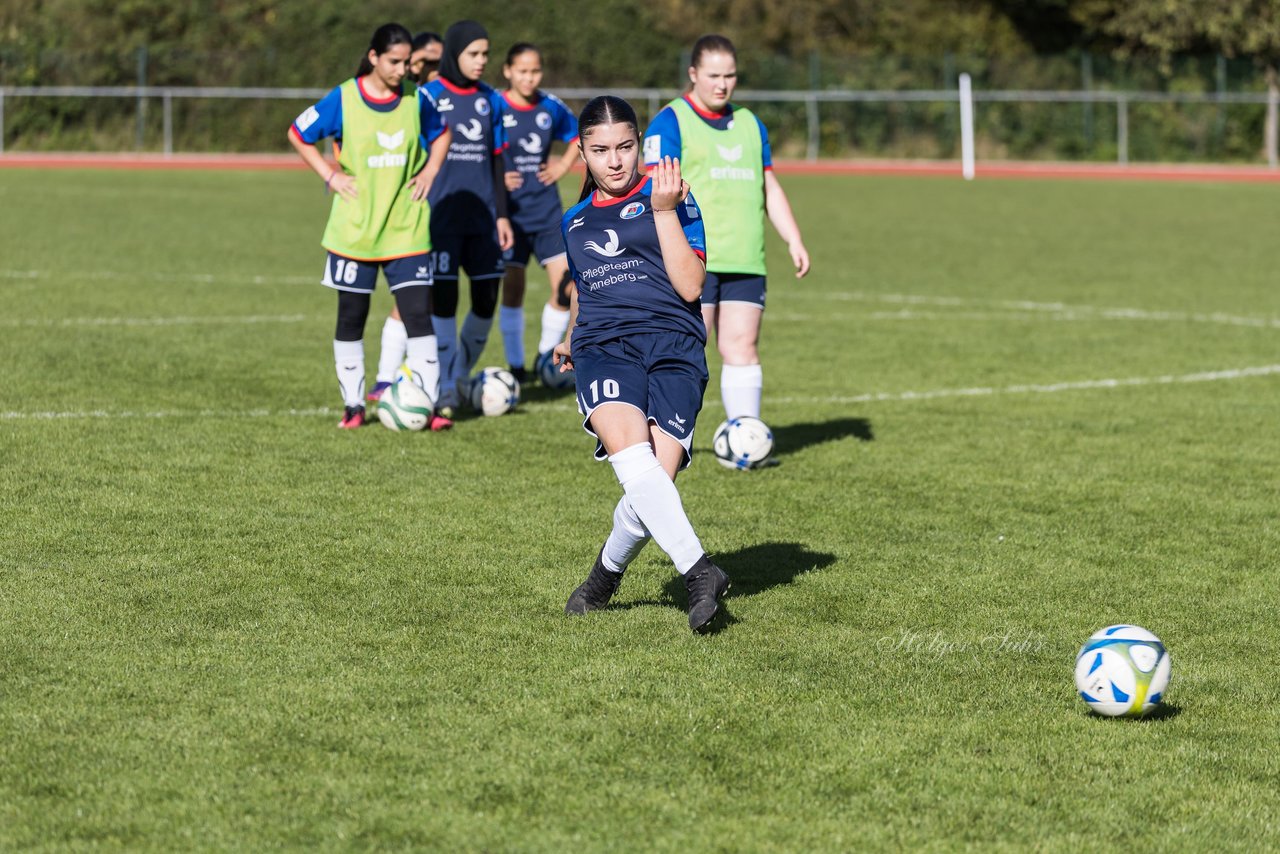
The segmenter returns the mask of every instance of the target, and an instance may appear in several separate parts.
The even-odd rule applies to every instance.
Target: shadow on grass
[[[778,586],[791,583],[799,575],[805,572],[824,569],[836,561],[835,555],[822,552],[814,552],[797,543],[763,543],[733,551],[711,555],[713,561],[730,575],[732,585],[709,633],[715,633],[736,622],[728,610],[734,599],[757,594]],[[687,593],[682,577],[674,574],[664,586],[662,596],[656,600],[640,600],[608,606],[622,610],[639,607],[660,606],[687,609]]]
[[[1156,723],[1173,719],[1182,714],[1182,708],[1175,704],[1161,703],[1154,711],[1140,718],[1109,717],[1090,710],[1089,716],[1094,719],[1106,721],[1125,721],[1143,723]]]
[[[782,456],[794,453],[810,446],[852,437],[864,442],[874,441],[875,437],[869,420],[864,418],[840,418],[828,421],[796,424],[773,428],[775,443],[775,456]]]

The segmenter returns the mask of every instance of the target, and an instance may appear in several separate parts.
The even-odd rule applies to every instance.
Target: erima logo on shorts
[[[685,425],[687,420],[680,417],[676,412],[674,420],[668,419],[667,424],[682,434],[686,431]]]
[[[624,207],[618,216],[624,220],[632,219],[641,215],[645,210],[644,204],[639,202],[632,202]]]
[[[483,136],[483,127],[478,119],[473,119],[465,124],[456,125],[455,128],[463,137],[470,141],[475,142],[480,141]]]
[[[615,257],[621,254],[625,249],[619,247],[619,240],[616,232],[611,229],[605,229],[605,233],[609,238],[603,246],[594,241],[585,241],[584,248],[606,257]]]

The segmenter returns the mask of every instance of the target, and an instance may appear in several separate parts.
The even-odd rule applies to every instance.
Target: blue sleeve
[[[691,248],[705,260],[706,256],[706,248],[705,229],[700,210],[691,192],[686,197],[682,205],[677,209],[681,225]]]
[[[504,154],[508,147],[508,142],[504,117],[507,112],[506,103],[499,92],[492,90],[487,96],[491,106],[491,118],[493,127],[494,155]]]
[[[420,116],[420,130],[424,148],[430,149],[431,144],[445,131],[445,123],[436,108],[435,101],[425,86],[418,88],[417,93]]]
[[[768,169],[772,168],[771,151],[767,129],[761,120],[757,116],[756,120],[758,124],[761,137],[762,149],[762,164],[764,169]]]
[[[577,119],[564,103],[557,98],[553,98],[552,102],[555,106],[555,116],[553,120],[553,132],[555,139],[567,143],[573,143],[579,137]]]
[[[318,102],[304,111],[295,120],[292,126],[294,131],[303,142],[314,145],[326,137],[342,138],[342,101],[340,87],[335,87]]]
[[[654,165],[665,156],[680,158],[682,149],[681,138],[678,121],[674,112],[670,107],[664,107],[653,119],[645,133],[643,148],[645,166]]]

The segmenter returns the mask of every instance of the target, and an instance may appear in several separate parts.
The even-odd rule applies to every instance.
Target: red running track
[[[1109,180],[1264,182],[1280,184],[1280,170],[1259,166],[1195,164],[1138,164],[1126,165],[1089,163],[992,161],[978,163],[975,174],[980,178],[1041,178]],[[177,154],[169,156],[150,154],[7,153],[0,156],[0,168],[33,169],[66,169],[77,168],[147,170],[299,170],[307,168],[294,154]],[[801,175],[864,175],[961,177],[960,164],[954,161],[885,160],[825,160],[813,162],[798,160],[780,160],[775,163],[779,173]]]

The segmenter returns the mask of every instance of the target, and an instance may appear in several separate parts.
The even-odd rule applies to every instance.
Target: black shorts
[[[503,255],[507,266],[523,268],[527,266],[529,258],[533,255],[544,268],[550,261],[567,256],[566,250],[562,233],[558,225],[544,230],[531,233],[513,223],[514,241],[513,247]]]
[[[496,233],[489,234],[432,234],[434,276],[436,281],[456,282],[461,271],[465,271],[469,279],[473,281],[500,278],[504,271],[503,253],[499,246]]]
[[[390,291],[412,286],[430,286],[433,282],[430,256],[426,253],[381,261],[371,261],[352,259],[329,252],[327,256],[322,284],[338,290],[360,293],[372,293],[375,289],[378,270],[382,268]]]
[[[763,310],[765,306],[766,286],[766,277],[754,274],[728,273],[714,273],[708,270],[700,303],[705,306],[716,305],[725,302],[747,303],[758,307]]]

